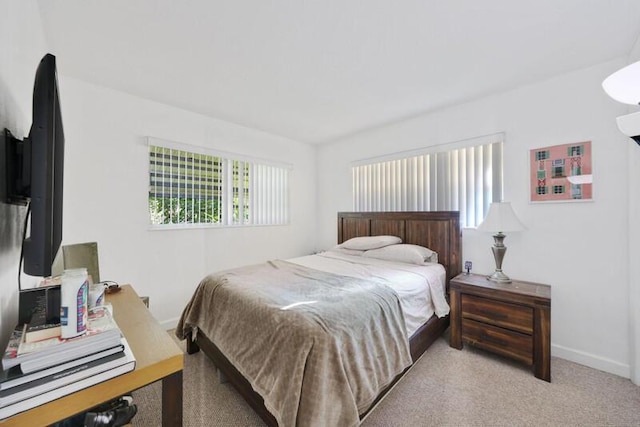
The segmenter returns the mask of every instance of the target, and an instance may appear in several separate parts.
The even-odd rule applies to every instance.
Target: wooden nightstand
[[[510,283],[504,284],[489,281],[485,276],[473,274],[460,274],[450,281],[451,328],[450,346],[461,350],[464,342],[522,362],[532,367],[536,377],[550,382],[550,320],[551,286],[514,280]]]

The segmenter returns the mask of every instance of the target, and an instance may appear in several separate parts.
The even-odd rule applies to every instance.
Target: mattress
[[[445,317],[449,312],[449,306],[446,300],[446,270],[442,265],[435,263],[428,263],[424,265],[417,265],[349,255],[336,251],[328,251],[317,254],[289,259],[286,261],[314,269],[340,275],[364,279],[374,278],[380,280],[395,291],[399,298],[405,323],[407,338],[411,337],[419,327],[435,314],[439,317]]]

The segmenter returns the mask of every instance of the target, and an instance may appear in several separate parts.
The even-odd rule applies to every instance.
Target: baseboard
[[[178,317],[170,319],[158,323],[166,330],[170,330],[176,328],[176,327],[178,323],[179,319]]]
[[[631,370],[629,365],[623,364],[607,358],[605,358],[588,353],[554,344],[551,344],[551,355],[557,357],[596,369],[613,374],[626,378],[630,378]]]
[[[610,359],[597,356],[592,354],[569,348],[555,344],[551,344],[551,355],[557,357],[596,369],[626,378],[631,378],[631,370],[629,365],[623,364]],[[160,322],[160,325],[166,330],[170,330],[176,328],[179,318],[177,317]]]

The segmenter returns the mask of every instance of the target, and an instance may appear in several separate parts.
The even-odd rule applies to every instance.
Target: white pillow
[[[362,256],[365,257],[401,262],[423,265],[428,262],[437,262],[437,253],[425,247],[411,244],[399,244],[366,251]]]
[[[339,245],[332,247],[328,251],[342,254],[346,255],[357,256],[362,256],[365,252],[364,250],[360,250],[350,249],[344,248]]]
[[[381,235],[379,236],[367,236],[351,238],[338,246],[346,249],[365,250],[375,249],[385,247],[391,245],[402,243],[402,240],[396,236]]]

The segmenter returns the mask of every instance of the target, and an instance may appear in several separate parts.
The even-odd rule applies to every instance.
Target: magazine
[[[24,373],[19,365],[13,367],[5,371],[0,371],[0,391],[4,390],[42,378],[92,361],[97,360],[116,353],[123,351],[123,345],[119,346],[99,352],[64,363],[30,373]]]
[[[32,372],[49,367],[119,345],[121,333],[115,321],[107,308],[100,306],[89,311],[86,333],[80,336],[68,339],[57,337],[29,343],[24,341],[24,331],[14,330],[2,360],[3,371],[15,366],[20,365],[22,372],[27,373]]]
[[[24,399],[0,408],[0,420],[49,402],[75,392],[92,386],[102,382],[134,370],[136,362],[135,358],[126,340],[122,338],[124,349],[124,357],[119,359],[121,363],[116,366],[92,375],[74,381],[61,386],[56,385],[57,388],[48,388],[47,391],[41,391],[38,393],[31,393],[30,397]]]
[[[97,360],[91,361],[17,386],[4,390],[0,390],[0,408],[60,387],[82,379],[122,365],[127,362],[124,352],[120,351]]]

